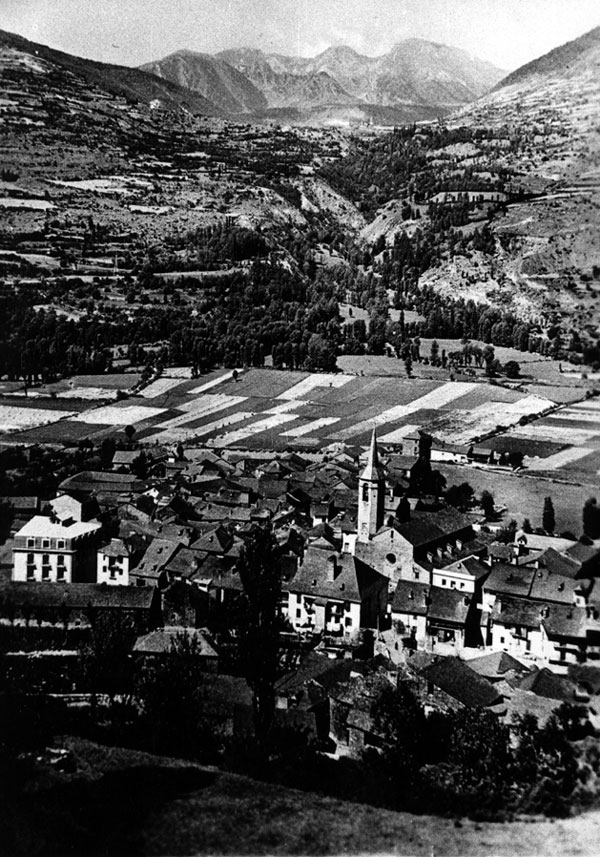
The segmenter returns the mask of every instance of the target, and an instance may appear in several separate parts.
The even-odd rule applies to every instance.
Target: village
[[[600,594],[595,586],[600,560],[600,545],[589,538],[565,538],[527,526],[509,529],[495,521],[488,499],[468,496],[457,506],[446,501],[439,472],[432,468],[432,437],[422,430],[390,448],[380,443],[374,430],[367,448],[335,443],[318,451],[294,452],[173,445],[116,449],[104,470],[79,472],[61,481],[55,498],[46,503],[29,496],[3,498],[14,509],[11,569],[0,584],[0,616],[5,686],[17,675],[72,707],[88,706],[101,688],[83,687],[78,669],[82,649],[98,621],[130,620],[136,629],[129,657],[136,662],[170,660],[177,640],[193,638],[203,671],[210,674],[222,728],[231,733],[249,728],[253,695],[234,658],[236,603],[244,589],[238,566],[247,539],[259,528],[271,532],[280,580],[280,666],[275,689],[277,723],[309,730],[329,754],[356,756],[379,741],[371,711],[380,682],[411,686],[427,712],[485,708],[510,725],[516,714],[532,713],[544,724],[563,702],[582,704],[595,724],[594,695],[600,685]]]

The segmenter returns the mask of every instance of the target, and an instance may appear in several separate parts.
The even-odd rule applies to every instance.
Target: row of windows
[[[51,540],[48,538],[41,538],[41,547],[49,549],[51,546]],[[65,549],[66,543],[64,539],[58,539],[56,542],[56,549]],[[34,537],[27,537],[27,548],[34,548],[36,540]]]
[[[35,565],[35,553],[27,553],[27,566]],[[42,554],[42,566],[49,566],[50,562],[50,554]],[[57,566],[65,566],[65,557],[61,555],[57,555]]]
[[[48,565],[43,565],[41,571],[41,580],[49,580],[51,575],[51,567]],[[61,580],[65,578],[67,570],[65,566],[57,566],[56,573],[57,580]],[[36,571],[37,570],[35,565],[27,565],[27,580],[34,580]]]
[[[344,621],[344,627],[351,627],[353,621],[351,617],[347,617]],[[302,610],[299,608],[297,608],[296,613],[296,619],[302,619]],[[337,624],[341,624],[341,620],[336,620],[336,617],[331,617],[327,622],[337,622]]]

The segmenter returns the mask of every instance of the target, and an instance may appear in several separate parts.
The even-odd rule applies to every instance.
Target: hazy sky
[[[183,48],[208,52],[243,46],[259,47],[266,51],[311,56],[334,44],[347,44],[370,56],[386,52],[394,43],[411,36],[460,47],[509,71],[600,24],[600,0],[0,0],[0,28],[80,56],[128,65],[140,64]]]

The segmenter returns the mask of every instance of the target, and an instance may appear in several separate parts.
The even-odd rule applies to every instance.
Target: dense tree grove
[[[163,345],[157,352],[154,348],[154,359],[176,365],[191,365],[197,374],[217,365],[264,365],[266,355],[272,354],[274,365],[287,368],[334,369],[339,337],[337,282],[325,272],[317,273],[311,265],[308,240],[290,242],[294,257],[284,251],[266,256],[266,243],[261,234],[230,227],[195,234],[188,240],[197,242],[199,256],[192,266],[216,264],[216,260],[247,259],[246,266],[227,274],[216,286],[200,288],[192,309],[174,298],[178,293],[155,276],[161,268],[171,266],[171,256],[150,256],[139,272],[147,293],[145,302],[126,308],[103,305],[101,317],[92,310],[78,320],[66,318],[51,309],[35,311],[34,306],[40,295],[35,291],[4,292],[0,298],[5,323],[0,341],[0,374],[11,380],[23,379],[26,384],[51,381],[62,375],[105,372],[111,366],[113,346],[123,347],[134,366],[149,358],[143,347],[147,343]],[[160,302],[152,298],[160,291]]]
[[[391,199],[404,199],[407,208],[414,213],[414,207],[428,204],[429,199],[438,194],[473,191],[474,185],[473,169],[467,169],[459,176],[449,176],[442,170],[432,170],[430,153],[458,143],[477,143],[483,140],[492,145],[502,136],[498,131],[482,128],[461,128],[449,129],[443,126],[418,127],[415,125],[397,129],[391,134],[370,139],[356,141],[349,157],[326,165],[323,169],[324,176],[346,196],[353,200],[369,219],[379,208]],[[429,208],[428,212],[433,219],[457,220],[455,224],[466,221],[464,216],[480,202],[476,199],[461,200],[465,204],[452,212],[449,207]],[[502,191],[504,174],[500,173],[495,177],[477,177],[477,188],[481,193],[491,192],[496,196]]]

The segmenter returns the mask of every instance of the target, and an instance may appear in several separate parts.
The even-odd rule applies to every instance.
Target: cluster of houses
[[[0,582],[0,623],[33,630],[47,625],[86,628],[97,611],[128,611],[137,618],[140,635],[135,649],[139,656],[168,655],[173,636],[185,628],[200,637],[208,671],[222,673],[218,643],[207,629],[216,615],[222,621],[243,588],[236,566],[247,535],[258,525],[269,525],[277,543],[282,582],[280,612],[287,621],[287,637],[304,656],[293,661],[278,686],[278,711],[310,711],[317,724],[320,704],[327,704],[329,737],[343,721],[336,743],[351,749],[369,729],[347,723],[348,698],[361,700],[355,719],[366,725],[374,688],[381,680],[398,680],[399,671],[431,705],[433,689],[437,705],[472,704],[506,707],[506,700],[521,692],[535,698],[535,689],[519,687],[533,675],[545,675],[545,686],[559,683],[558,699],[571,698],[578,686],[567,686],[573,671],[600,658],[600,591],[594,584],[600,570],[600,546],[518,531],[511,543],[497,542],[479,509],[460,512],[439,497],[437,474],[431,467],[431,438],[422,432],[413,455],[381,455],[374,432],[366,452],[335,445],[318,453],[281,453],[195,448],[153,451],[151,466],[143,479],[130,470],[140,450],[116,452],[112,470],[79,473],[61,482],[58,494],[42,511],[32,498],[22,498],[23,514],[34,513],[14,531],[12,579]],[[370,667],[356,655],[366,651]],[[509,695],[505,673],[514,679]]]

